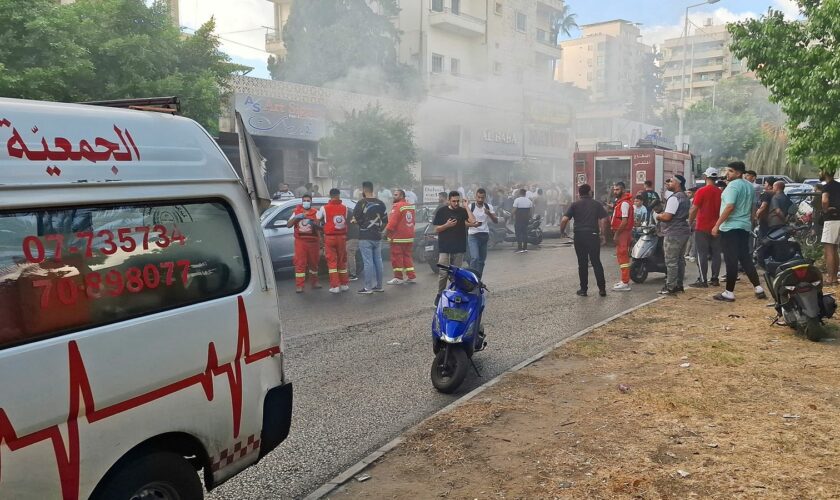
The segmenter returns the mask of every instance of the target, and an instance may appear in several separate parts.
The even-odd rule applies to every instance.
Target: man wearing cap
[[[666,267],[666,286],[658,293],[666,295],[672,295],[684,291],[685,265],[686,261],[685,256],[686,247],[691,234],[690,227],[688,221],[691,203],[685,192],[686,179],[680,175],[676,175],[666,181],[666,188],[673,193],[666,201],[665,210],[657,217],[661,224],[661,230],[664,236],[663,248]]]
[[[752,184],[742,178],[746,170],[745,164],[739,160],[728,164],[726,171],[728,184],[722,194],[721,201],[721,211],[717,222],[712,230],[712,236],[720,237],[726,268],[726,290],[714,296],[715,301],[735,302],[735,297],[734,291],[738,273],[739,262],[753,286],[756,298],[765,299],[766,295],[762,287],[749,250],[749,240],[754,218],[755,193]]]
[[[695,226],[694,238],[698,261],[698,267],[700,274],[697,281],[689,286],[696,288],[706,288],[710,285],[719,286],[719,274],[721,266],[721,253],[720,238],[713,237],[711,232],[720,214],[721,191],[716,185],[719,175],[715,168],[711,167],[705,171],[704,176],[706,185],[698,190],[694,197],[693,203],[689,213],[689,223]],[[711,258],[711,280],[708,280],[709,262]]]

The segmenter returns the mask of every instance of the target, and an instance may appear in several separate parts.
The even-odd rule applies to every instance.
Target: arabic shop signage
[[[235,94],[235,109],[239,111],[250,134],[264,136],[312,141],[318,141],[326,136],[326,123],[327,109],[324,105],[303,103],[281,99],[245,94]]]
[[[526,136],[525,151],[527,156],[550,157],[554,157],[566,159],[570,157],[571,153],[570,148],[570,136],[568,128],[561,128],[557,127],[532,125],[527,127],[526,132]]]

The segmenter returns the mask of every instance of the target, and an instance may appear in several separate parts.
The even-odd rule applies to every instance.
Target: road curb
[[[427,420],[450,412],[466,403],[497,383],[508,374],[517,372],[543,358],[556,349],[590,332],[637,310],[649,306],[665,297],[658,297],[621,312],[577,332],[548,348],[505,371],[434,413],[425,418],[419,423],[409,428],[403,430],[400,436],[393,439],[312,492],[303,499],[306,500],[319,500],[332,493],[363,470],[404,441],[404,435],[420,427]]]

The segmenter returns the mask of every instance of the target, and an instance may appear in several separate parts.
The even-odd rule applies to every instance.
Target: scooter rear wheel
[[[816,318],[808,318],[805,323],[801,323],[798,329],[800,333],[804,335],[808,340],[816,342],[820,341],[825,335],[825,329],[821,321]]]
[[[445,349],[441,349],[436,355],[431,368],[431,380],[434,387],[442,393],[449,394],[457,390],[466,377],[469,361],[465,350],[459,346],[447,345]],[[446,359],[446,363],[444,366],[444,359]]]

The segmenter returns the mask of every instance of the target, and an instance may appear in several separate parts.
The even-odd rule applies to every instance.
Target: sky
[[[268,54],[264,51],[266,27],[272,27],[273,4],[267,0],[179,0],[181,15],[181,24],[188,32],[197,28],[212,16],[216,18],[217,32],[222,40],[222,50],[229,54],[234,61],[255,68],[248,76],[270,78],[266,65]],[[686,6],[699,3],[703,0],[567,0],[570,10],[577,15],[578,24],[587,24],[621,18],[641,24],[644,43],[660,45],[665,39],[679,37],[682,32]],[[690,9],[689,20],[701,26],[710,17],[718,24],[759,16],[772,7],[783,11],[790,18],[796,17],[798,12],[794,0],[721,0],[717,3]]]

